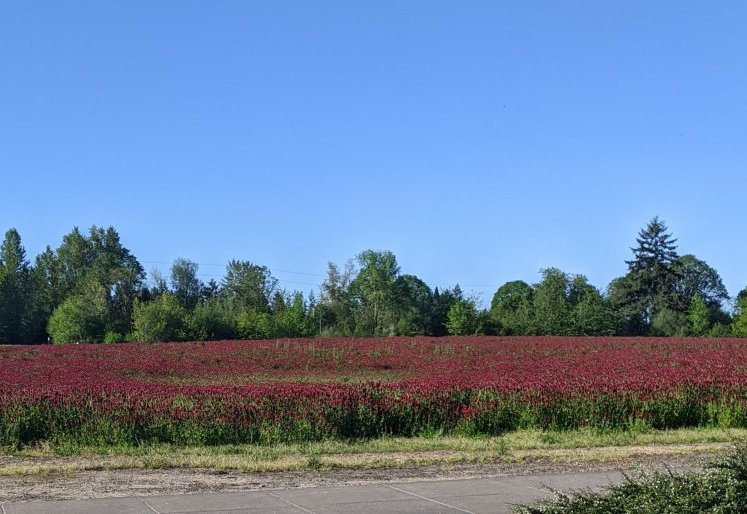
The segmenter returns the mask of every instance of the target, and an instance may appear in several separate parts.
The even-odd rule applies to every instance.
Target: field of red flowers
[[[42,441],[105,445],[169,442],[180,444],[214,444],[289,441],[434,433],[495,434],[519,428],[563,429],[579,427],[624,428],[632,424],[663,428],[690,426],[747,426],[747,339],[537,338],[452,337],[448,338],[327,339],[138,344],[0,347],[0,446],[17,447]]]

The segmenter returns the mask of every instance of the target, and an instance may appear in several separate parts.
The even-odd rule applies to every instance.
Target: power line
[[[267,268],[275,271],[301,275],[317,277],[326,278],[326,276],[324,275],[316,274],[286,270],[275,268]]]
[[[313,283],[297,281],[282,279],[274,277],[278,282],[295,284],[308,285],[310,286],[321,287],[321,284],[317,283]],[[203,278],[207,277],[214,278],[223,278],[223,275],[198,273],[197,275]]]
[[[295,271],[277,268],[272,268],[266,268],[274,272],[288,273],[292,274],[315,277],[326,278],[326,275],[315,274],[313,273]],[[167,265],[174,264],[169,262],[161,261],[140,261],[141,263],[148,264],[162,264]],[[189,261],[200,266],[224,267],[225,265],[209,263],[201,263]]]
[[[271,271],[281,273],[286,273],[311,277],[327,278],[326,275],[276,268],[266,267]],[[489,288],[497,288],[503,284],[486,283],[488,284],[463,284],[456,282],[460,287]],[[275,277],[279,282],[304,285],[317,287],[321,287],[323,284],[282,279]],[[212,267],[223,267],[226,265],[210,263],[201,263],[190,261],[199,266]],[[155,264],[170,265],[174,262],[158,261],[139,261],[144,264]],[[225,275],[220,274],[198,273],[201,277],[221,278]],[[452,287],[451,285],[437,284],[431,287],[447,288]]]

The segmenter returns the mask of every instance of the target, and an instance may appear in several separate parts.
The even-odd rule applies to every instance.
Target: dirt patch
[[[0,502],[9,502],[33,500],[54,500],[217,492],[227,492],[304,487],[351,485],[375,483],[453,479],[595,471],[629,470],[639,466],[661,468],[666,466],[677,471],[697,470],[714,457],[714,452],[677,455],[652,452],[634,454],[626,457],[602,462],[583,460],[562,462],[530,458],[517,462],[495,462],[476,464],[457,464],[411,467],[389,467],[370,469],[336,469],[251,473],[209,469],[107,470],[92,470],[69,472],[60,472],[0,477]],[[13,464],[18,464],[18,458],[0,456],[0,463],[9,464],[8,459],[14,459]],[[38,461],[25,457],[25,461]]]

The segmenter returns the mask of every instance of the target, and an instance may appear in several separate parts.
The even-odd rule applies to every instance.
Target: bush
[[[236,338],[238,334],[237,330],[235,317],[232,312],[216,300],[208,300],[208,301],[197,305],[194,310],[188,317],[187,323],[188,329],[188,338],[191,340],[198,340],[202,341],[213,340],[223,340]]]
[[[274,330],[272,317],[268,313],[262,312],[258,312],[254,310],[242,311],[238,316],[238,328],[239,336],[246,339],[270,339],[274,334]]]
[[[117,332],[112,331],[108,331],[105,335],[103,341],[106,344],[112,344],[116,343],[125,342],[126,340],[125,336]]]
[[[186,333],[185,327],[187,318],[187,312],[172,294],[163,294],[156,300],[146,303],[135,300],[133,315],[133,331],[136,340],[142,342],[177,341],[185,339]]]
[[[76,295],[70,297],[54,310],[48,322],[47,329],[52,341],[56,344],[62,343],[85,342],[100,342],[103,336],[106,317],[105,309],[81,295]]]
[[[557,492],[555,498],[530,506],[524,505],[516,508],[516,512],[524,514],[595,514],[618,513],[655,514],[663,513],[682,514],[721,513],[743,513],[747,505],[747,447],[740,445],[728,456],[707,466],[705,472],[680,475],[670,472],[642,472],[636,477],[625,475],[622,483],[611,487],[604,493],[567,493]]]

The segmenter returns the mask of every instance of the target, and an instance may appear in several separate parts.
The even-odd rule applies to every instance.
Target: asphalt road
[[[597,490],[621,479],[621,473],[588,472],[584,473],[538,475],[455,480],[424,481],[353,486],[300,488],[227,493],[193,494],[170,496],[151,496],[46,502],[36,501],[7,503],[0,505],[1,514],[32,514],[53,513],[57,514],[120,513],[126,514],[207,513],[276,513],[280,514],[303,513],[447,513],[451,512],[474,513],[511,513],[512,505],[530,502],[551,495],[547,488],[562,490],[592,489]]]

